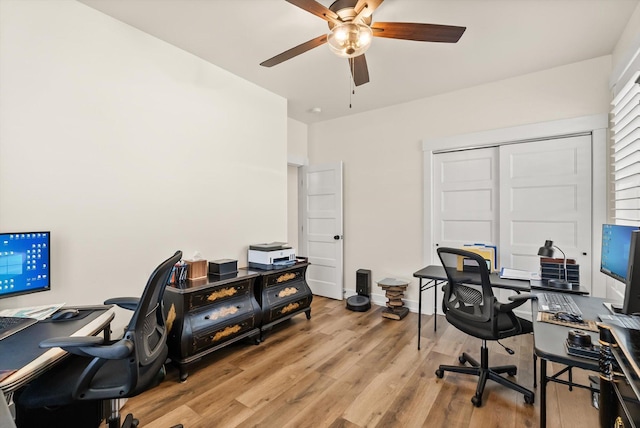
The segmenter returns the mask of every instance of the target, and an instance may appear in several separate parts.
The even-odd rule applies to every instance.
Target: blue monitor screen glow
[[[41,291],[50,290],[50,232],[27,232],[23,233],[0,233],[0,298]]]
[[[628,226],[608,224],[604,224],[602,231],[602,239],[601,264],[600,271],[605,274],[626,283],[632,231],[638,230],[638,226]]]

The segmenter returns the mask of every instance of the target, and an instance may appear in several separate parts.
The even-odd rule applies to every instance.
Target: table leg
[[[537,356],[534,351],[533,356],[533,387],[536,388],[537,386]]]
[[[438,299],[437,298],[437,293],[438,283],[439,282],[435,281],[433,286],[434,290],[434,332],[436,331],[437,327],[437,303]]]
[[[540,362],[540,384],[541,388],[540,393],[540,422],[539,424],[540,428],[546,428],[546,398],[547,376],[547,360],[541,357]]]
[[[422,303],[422,278],[420,278],[419,281],[419,295],[418,326],[418,350],[420,350],[421,329],[421,319],[422,313],[421,309]]]

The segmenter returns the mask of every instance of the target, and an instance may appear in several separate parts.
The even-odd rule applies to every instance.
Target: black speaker
[[[356,273],[356,291],[358,295],[363,296],[370,297],[371,291],[371,270],[365,269],[359,269]]]

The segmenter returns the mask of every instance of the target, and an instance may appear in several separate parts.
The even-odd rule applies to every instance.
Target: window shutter
[[[637,223],[640,219],[640,72],[638,70],[612,101],[612,125],[611,129],[612,137],[613,193],[613,215],[617,223]]]

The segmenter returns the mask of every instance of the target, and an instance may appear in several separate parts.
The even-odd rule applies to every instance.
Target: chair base
[[[487,380],[492,380],[506,387],[516,391],[524,395],[524,401],[528,404],[533,404],[535,397],[534,393],[511,380],[500,375],[506,373],[510,376],[516,375],[517,371],[517,367],[512,365],[488,367],[488,349],[486,345],[486,340],[483,340],[481,351],[481,361],[479,362],[464,352],[459,358],[461,364],[469,363],[472,367],[466,366],[460,366],[440,365],[438,370],[435,373],[438,378],[442,378],[445,371],[474,375],[479,377],[475,395],[471,400],[475,407],[480,407],[482,404],[482,397]]]

